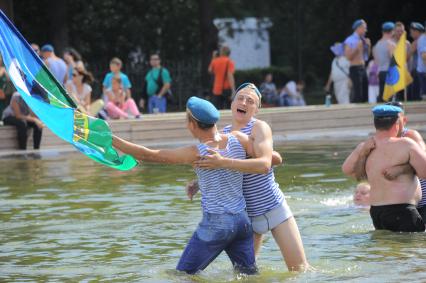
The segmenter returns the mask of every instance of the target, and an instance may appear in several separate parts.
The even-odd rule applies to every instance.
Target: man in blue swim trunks
[[[371,205],[370,214],[375,228],[403,232],[419,232],[425,230],[425,226],[421,217],[416,208],[416,205],[421,197],[421,193],[418,189],[419,183],[418,179],[411,171],[400,175],[394,180],[389,180],[384,176],[383,172],[387,169],[395,166],[408,164],[413,167],[418,177],[422,178],[426,178],[426,152],[415,142],[411,139],[405,137],[399,138],[397,137],[403,128],[403,122],[402,109],[392,105],[379,105],[373,108],[374,122],[376,132],[373,137],[374,147],[368,146],[368,143],[361,143],[357,147],[348,157],[342,166],[342,170],[347,176],[355,177],[357,162],[362,159],[366,159],[365,168],[367,179],[371,186],[371,191],[370,195]]]

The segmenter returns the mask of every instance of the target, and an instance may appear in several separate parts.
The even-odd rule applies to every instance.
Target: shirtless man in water
[[[401,117],[402,109],[398,107],[389,105],[380,105],[373,108],[374,122],[376,132],[372,140],[359,144],[355,150],[349,155],[342,166],[343,172],[349,176],[355,177],[357,162],[362,159],[362,156],[368,156],[365,166],[366,174],[367,179],[371,186],[370,200],[371,204],[370,214],[376,229],[384,229],[394,231],[409,232],[424,231],[425,227],[424,223],[415,206],[421,197],[421,193],[417,176],[421,178],[426,178],[426,154],[417,143],[408,138],[397,138],[398,134],[403,128],[403,122]],[[383,173],[389,167],[407,164],[412,166],[416,173],[408,172],[399,176],[393,180],[386,179]],[[375,146],[370,146],[373,141]],[[375,148],[370,153],[371,148]]]

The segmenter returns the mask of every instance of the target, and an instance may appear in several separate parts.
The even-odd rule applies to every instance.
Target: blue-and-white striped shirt
[[[243,191],[246,202],[248,215],[251,217],[262,215],[282,204],[284,200],[284,196],[275,180],[273,169],[272,167],[267,174],[244,174],[243,183]],[[239,130],[246,135],[250,135],[256,119],[253,119],[243,128]],[[232,129],[232,125],[228,125],[223,130],[224,133],[229,133]]]
[[[419,202],[417,206],[420,207],[426,206],[426,179],[419,179],[421,186],[422,194],[422,198]]]
[[[199,186],[201,193],[201,203],[203,211],[205,212],[217,214],[229,213],[236,214],[246,209],[246,203],[244,198],[242,189],[243,173],[236,171],[225,169],[204,169],[196,168],[195,170],[198,178]],[[226,149],[218,150],[222,156],[234,159],[246,159],[246,153],[239,141],[235,136],[229,134]],[[210,154],[207,150],[209,147],[204,144],[197,144],[198,150],[201,156]]]

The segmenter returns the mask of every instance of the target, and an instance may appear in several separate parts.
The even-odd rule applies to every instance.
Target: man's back
[[[406,138],[388,138],[386,139],[376,139],[376,148],[373,150],[368,158],[366,165],[366,170],[369,182],[371,186],[371,192],[370,196],[372,205],[383,205],[404,203],[411,204],[416,204],[422,196],[417,189],[418,185],[418,178],[412,173],[407,173],[391,181],[386,179],[383,174],[384,170],[393,166],[406,164],[410,164],[410,149],[413,142]]]
[[[214,74],[214,80],[213,93],[217,95],[221,94],[224,89],[230,89],[230,84],[228,79],[227,76],[229,73],[234,73],[234,69],[235,69],[233,61],[230,58],[226,56],[220,56],[220,57],[213,59],[210,66],[213,74]]]
[[[389,41],[391,40],[385,39],[380,39],[374,47],[373,50],[374,57],[378,65],[379,72],[381,72],[388,71],[391,60],[391,57],[390,46],[395,45]]]
[[[67,67],[64,61],[60,58],[55,58],[51,57],[47,59],[47,62],[49,69],[58,81],[62,84],[64,84],[64,80],[66,75],[67,69]]]

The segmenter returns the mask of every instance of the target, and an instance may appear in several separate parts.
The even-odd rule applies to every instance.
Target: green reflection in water
[[[145,164],[130,172],[121,172],[98,165],[79,154],[43,153],[43,156],[18,156],[0,159],[0,281],[13,282],[37,281],[126,282],[213,282],[227,282],[242,279],[233,273],[229,260],[223,254],[203,272],[196,276],[181,275],[173,270],[186,243],[196,226],[201,214],[198,195],[193,202],[187,200],[184,191],[185,183],[195,177],[191,167]],[[288,273],[272,237],[267,235],[259,260],[260,275],[243,279],[250,282],[313,281],[317,282],[336,281],[426,281],[426,246],[423,233],[413,234],[403,234],[384,232],[373,232],[368,213],[351,206],[351,196],[355,183],[342,175],[340,165],[355,144],[338,143],[325,145],[303,144],[285,146],[279,149],[285,160],[285,165],[276,168],[276,177],[283,190],[299,224],[308,258],[317,270],[301,274]]]

